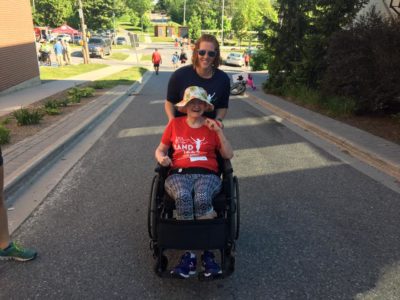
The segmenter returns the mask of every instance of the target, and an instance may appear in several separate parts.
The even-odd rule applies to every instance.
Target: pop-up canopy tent
[[[72,36],[77,35],[81,34],[80,33],[79,31],[71,27],[66,24],[65,24],[61,26],[52,30],[52,33],[61,34],[68,34]]]

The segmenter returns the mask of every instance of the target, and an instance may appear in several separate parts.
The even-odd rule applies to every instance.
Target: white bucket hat
[[[214,110],[214,105],[209,101],[211,101],[211,97],[207,95],[207,94],[206,90],[201,87],[195,86],[191,86],[187,88],[186,87],[184,94],[183,100],[176,104],[175,105],[175,106],[184,108],[191,100],[196,99],[200,100],[206,103],[206,107],[205,111],[209,112]]]

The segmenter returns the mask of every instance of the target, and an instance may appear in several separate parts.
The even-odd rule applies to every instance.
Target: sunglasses
[[[205,56],[206,52],[207,53],[209,57],[215,57],[216,55],[216,51],[199,50],[198,50],[197,53],[198,51],[198,55],[203,56]]]

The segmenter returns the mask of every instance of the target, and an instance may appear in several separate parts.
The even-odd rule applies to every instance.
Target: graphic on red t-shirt
[[[216,159],[216,152],[220,147],[220,142],[216,133],[212,131],[205,125],[199,128],[192,128],[187,125],[186,121],[186,117],[180,117],[172,120],[168,125],[161,140],[163,144],[173,147],[174,151],[172,159],[173,161],[173,168],[179,168],[200,167],[209,169],[215,172],[218,172],[218,167]]]

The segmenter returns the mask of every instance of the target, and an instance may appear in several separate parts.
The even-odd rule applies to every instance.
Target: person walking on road
[[[230,87],[230,80],[227,74],[218,68],[221,62],[219,43],[214,35],[204,34],[196,41],[194,48],[191,65],[184,66],[175,71],[171,76],[168,83],[167,98],[165,102],[165,111],[170,121],[177,116],[182,116],[182,113],[175,109],[174,104],[180,102],[183,97],[186,88],[190,86],[198,86],[205,89],[211,102],[216,107],[214,111],[205,113],[206,117],[215,118],[221,122],[226,115],[229,103]]]
[[[179,57],[178,52],[175,52],[172,57],[172,61],[174,69],[176,69],[178,67]]]
[[[162,59],[160,54],[157,49],[156,48],[152,55],[152,62],[157,76],[159,72],[159,67],[162,62]]]
[[[6,260],[27,261],[35,259],[37,255],[36,251],[32,249],[24,248],[11,241],[8,226],[7,212],[6,207],[4,201],[4,176],[3,159],[0,147],[0,260]]]
[[[180,57],[179,58],[182,66],[183,65],[186,63],[187,59],[188,59],[186,54],[184,48],[182,48],[181,51]]]
[[[247,68],[249,67],[250,57],[249,53],[246,52],[244,55],[244,60],[246,68]]]
[[[62,66],[63,64],[63,47],[61,43],[61,39],[58,39],[55,45],[54,44],[54,49],[58,66]]]

